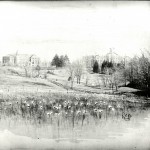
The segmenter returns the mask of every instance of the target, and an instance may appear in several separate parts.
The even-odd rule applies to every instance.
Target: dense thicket
[[[144,54],[143,53],[141,57],[136,57],[136,56],[132,59],[131,60],[126,68],[126,72],[127,78],[130,83],[130,86],[135,87],[140,89],[149,90],[150,90],[150,58]]]
[[[128,86],[135,88],[137,88],[148,92],[149,90],[150,92],[150,55],[147,53],[142,53],[141,57],[135,56],[127,62],[125,64],[125,62],[118,66],[116,66],[115,72],[118,72],[119,76],[117,80],[120,80],[125,82],[125,86],[127,82],[129,83]]]

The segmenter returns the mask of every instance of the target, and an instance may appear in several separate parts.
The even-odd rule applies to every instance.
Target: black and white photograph
[[[150,1],[0,1],[0,150],[150,150]]]

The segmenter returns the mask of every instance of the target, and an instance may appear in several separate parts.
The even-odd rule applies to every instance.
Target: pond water
[[[7,108],[1,109],[0,120],[0,149],[66,149],[128,149],[140,149],[138,150],[146,149],[150,149],[150,109],[143,107],[137,107],[123,108],[126,110],[118,109],[112,105],[109,109],[105,109],[101,110],[101,116],[97,117],[97,116],[86,114],[83,120],[82,115],[73,117],[68,115],[67,117],[63,116],[63,112],[59,114],[57,113],[50,117],[49,113],[46,117],[40,119],[27,114],[23,116],[19,114],[11,114],[11,110]]]

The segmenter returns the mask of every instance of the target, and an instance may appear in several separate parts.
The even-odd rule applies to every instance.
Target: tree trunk
[[[118,91],[118,85],[116,84],[115,83],[116,91]]]
[[[71,89],[73,89],[73,81],[71,81]]]
[[[24,67],[25,71],[25,75],[27,78],[28,75],[26,67],[25,69]]]
[[[38,71],[38,78],[40,74],[40,71]]]
[[[125,87],[126,85],[126,76],[125,78]]]
[[[88,78],[86,78],[86,87],[88,84]]]
[[[113,82],[112,84],[112,91],[113,89]]]

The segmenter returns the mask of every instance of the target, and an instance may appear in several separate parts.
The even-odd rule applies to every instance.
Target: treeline
[[[118,63],[113,62],[104,60],[100,65],[97,60],[93,61],[92,62],[92,71],[95,73],[106,74],[103,76],[103,85],[107,86],[113,89],[114,85],[115,86],[117,91],[119,85],[129,86],[135,88],[141,89],[146,91],[150,91],[150,54],[147,50],[147,52],[143,53],[138,57],[139,56],[135,56],[132,58],[128,59],[124,58],[123,60]],[[56,54],[53,58],[50,65],[58,67],[63,67],[68,66],[66,67],[68,74],[70,82],[71,80],[72,86],[73,87],[74,78],[75,79],[77,79],[77,83],[80,84],[81,76],[87,74],[86,85],[88,82],[88,68],[86,65],[85,60],[80,60],[70,63],[69,59],[67,55],[60,55],[60,56]],[[41,70],[40,66],[36,66],[37,76],[39,76]],[[90,59],[87,59],[86,62],[90,62]],[[25,68],[25,72],[27,72],[26,66]]]
[[[128,85],[126,84],[129,83],[128,86],[135,88],[136,88],[147,91],[147,92],[150,91],[150,54],[148,51],[142,53],[141,56],[135,56],[129,60],[127,62],[125,58],[119,63],[115,63],[109,62],[104,60],[100,66],[96,60],[93,66],[93,72],[97,73],[101,73],[109,75],[113,76],[112,77],[113,83],[118,84],[122,82],[124,82],[124,85]]]
[[[101,65],[99,64],[97,60],[94,62],[93,68],[93,72],[95,73],[99,73],[106,74],[109,70],[109,74],[113,73],[114,70],[115,72],[115,66],[117,65],[118,67],[119,64],[115,64],[106,60],[103,61]]]
[[[145,54],[143,52],[142,56],[139,57],[135,56],[136,57],[132,58],[128,65],[124,70],[125,75],[129,81],[131,86],[134,87],[136,87],[140,89],[150,90],[150,55],[149,53]]]
[[[70,63],[69,59],[67,55],[62,55],[60,56],[56,54],[52,60],[51,65],[54,66],[59,67],[63,67]]]

